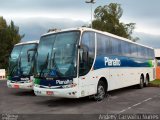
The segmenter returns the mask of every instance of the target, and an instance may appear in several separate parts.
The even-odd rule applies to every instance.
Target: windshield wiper
[[[19,57],[18,62],[18,71],[20,74],[21,76],[21,57]]]
[[[11,75],[13,75],[13,73],[15,69],[17,66],[17,64],[15,64],[12,68],[10,74]]]
[[[40,72],[40,77],[42,77],[42,72],[44,74],[43,70],[46,69],[44,68],[48,66],[49,52],[48,54],[44,64],[43,65],[43,66]]]
[[[54,55],[52,59],[51,60],[52,65],[51,66],[55,69],[56,73],[57,76],[60,77],[59,73],[60,73],[59,69],[57,67],[55,62],[55,58],[56,52],[54,52]]]
[[[13,75],[13,71],[14,73],[16,66],[18,70],[19,73],[19,71],[18,67],[19,67],[21,72],[21,65],[20,60],[21,62],[21,57],[19,56],[17,61],[15,65],[12,67],[10,68],[12,68],[10,74],[11,75]]]

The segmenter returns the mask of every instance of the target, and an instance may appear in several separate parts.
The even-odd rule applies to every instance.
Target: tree
[[[114,3],[110,3],[109,5],[101,6],[97,7],[94,12],[94,14],[95,20],[91,23],[93,24],[93,28],[99,30],[108,32],[122,37],[127,38],[133,41],[136,41],[140,38],[134,38],[131,36],[133,32],[133,31],[135,28],[135,23],[130,23],[126,24],[122,22],[120,22],[120,19],[123,13],[123,9],[122,9],[120,4]]]
[[[25,35],[20,35],[19,32],[19,28],[16,26],[15,26],[13,21],[11,21],[11,22],[8,26],[5,19],[2,18],[4,17],[0,17],[0,69],[2,68],[7,69],[8,65],[9,56],[13,48],[16,43],[20,42],[20,41],[24,36]]]

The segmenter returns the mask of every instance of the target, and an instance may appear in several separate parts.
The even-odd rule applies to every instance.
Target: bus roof
[[[84,27],[80,27],[78,28],[73,28],[58,30],[52,31],[42,35],[43,36],[49,35],[55,33],[65,32],[69,31],[80,30],[81,32],[86,31],[92,31],[98,33],[99,33],[110,36],[111,37],[119,39],[125,41],[135,44],[145,47],[152,49],[154,48],[148,46],[137,43],[125,38],[112,34],[104,31],[100,31],[95,29]]]
[[[22,42],[15,44],[15,46],[20,45],[28,44],[35,43],[39,43],[39,40],[34,40],[30,41]]]

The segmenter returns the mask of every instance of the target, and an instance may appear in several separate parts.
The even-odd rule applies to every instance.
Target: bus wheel
[[[145,85],[146,88],[148,86],[149,82],[149,75],[147,73],[146,78],[144,86]]]
[[[139,89],[142,89],[144,86],[144,77],[142,75],[140,78],[140,82],[138,86]]]
[[[97,88],[97,94],[94,95],[94,99],[97,101],[99,101],[103,100],[106,94],[105,87],[105,85],[103,81],[99,81]]]

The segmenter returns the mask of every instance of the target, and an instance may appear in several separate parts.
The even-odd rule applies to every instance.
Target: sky
[[[56,28],[61,29],[68,28],[79,27],[90,24],[91,13],[90,4],[86,4],[84,0],[0,0],[0,16],[2,16],[6,19],[9,24],[12,19],[14,21],[15,25],[19,26],[20,34],[26,34],[22,41],[37,40],[41,38],[39,37],[48,31],[48,29]],[[103,6],[112,3],[120,3],[123,10],[123,15],[120,21],[126,23],[136,23],[136,28],[135,28],[133,36],[140,38],[139,43],[150,46],[154,48],[160,48],[160,9],[159,4],[160,6],[160,0],[96,0],[96,4],[93,4],[93,9],[99,6]]]

